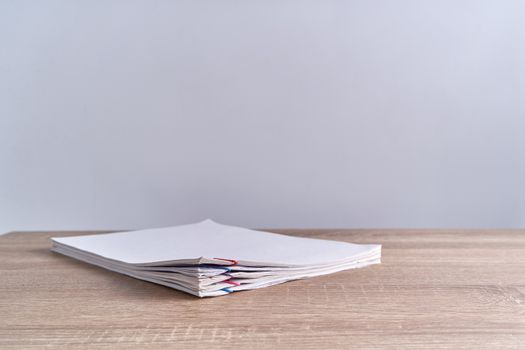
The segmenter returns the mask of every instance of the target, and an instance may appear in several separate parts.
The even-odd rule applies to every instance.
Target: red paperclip
[[[239,263],[237,262],[239,261],[230,259],[218,258],[213,258],[219,260],[227,261],[233,263],[229,266],[237,265]]]
[[[227,280],[223,281],[223,282],[237,286],[241,285],[240,284],[239,282],[235,282],[230,280]]]

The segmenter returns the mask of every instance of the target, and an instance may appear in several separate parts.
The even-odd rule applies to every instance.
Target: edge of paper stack
[[[200,297],[220,296],[239,291],[261,288],[294,280],[334,273],[343,270],[358,268],[380,263],[381,255],[381,245],[373,244],[360,245],[343,242],[290,236],[218,224],[210,220],[195,224],[155,229],[92,235],[52,238],[52,251],[129,276],[173,288]]]

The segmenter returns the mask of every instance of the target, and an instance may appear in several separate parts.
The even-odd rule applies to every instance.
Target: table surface
[[[50,232],[12,233],[0,237],[0,349],[82,348],[109,349],[131,348],[152,349],[230,349],[234,348],[267,349],[289,348],[304,349],[476,349],[525,349],[525,231],[508,230],[270,230],[281,233],[360,243],[383,243],[383,264],[292,282],[252,291],[240,292],[221,297],[200,299],[178,291],[118,274],[50,252],[50,237],[83,234],[88,232]]]

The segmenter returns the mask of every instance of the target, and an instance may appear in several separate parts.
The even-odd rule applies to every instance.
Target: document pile
[[[105,234],[52,238],[53,244],[52,250],[76,259],[143,280],[156,283],[202,297],[219,296],[238,291],[261,288],[293,280],[307,278],[380,263],[381,246],[373,244],[361,245],[329,240],[295,237],[218,224],[210,220],[195,224],[172,227]]]

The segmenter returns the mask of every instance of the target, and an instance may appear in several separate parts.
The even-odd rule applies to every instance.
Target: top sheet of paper
[[[295,237],[252,230],[238,227],[222,225],[208,220],[196,224],[154,229],[105,234],[83,236],[52,238],[56,242],[110,259],[135,264],[144,264],[172,262],[179,260],[195,260],[200,258],[237,260],[241,264],[249,265],[284,266],[303,266],[335,263],[380,249],[380,245],[360,245],[334,241]]]

